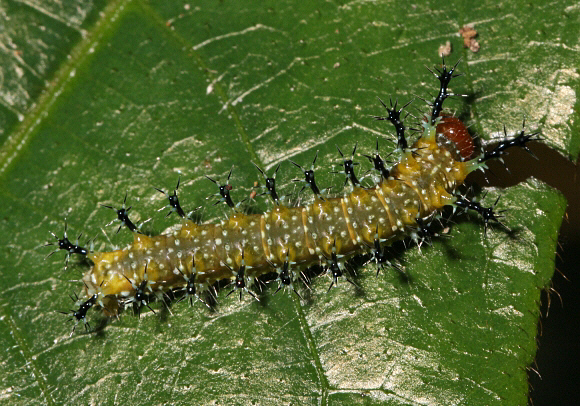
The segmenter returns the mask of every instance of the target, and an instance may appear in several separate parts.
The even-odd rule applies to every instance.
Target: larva
[[[518,135],[471,159],[476,147],[461,120],[442,113],[443,101],[453,95],[447,90],[457,65],[449,70],[443,63],[443,69],[433,73],[440,83],[439,93],[431,105],[431,112],[422,123],[419,139],[409,147],[401,113],[405,106],[397,109],[397,104],[385,107],[387,115],[376,119],[388,121],[394,125],[401,159],[388,170],[379,153],[368,157],[378,174],[374,187],[362,187],[355,173],[353,160],[343,157],[343,170],[349,185],[348,193],[335,197],[324,197],[315,182],[314,172],[295,165],[303,170],[306,183],[315,195],[314,201],[307,205],[291,207],[284,205],[276,190],[275,175],[270,177],[260,170],[265,178],[265,187],[274,204],[273,209],[261,214],[248,214],[234,210],[228,219],[216,224],[197,224],[187,219],[170,234],[151,237],[140,233],[129,217],[130,208],[105,206],[116,211],[117,219],[134,234],[134,242],[126,248],[110,252],[92,252],[69,241],[66,235],[57,241],[59,249],[86,256],[94,263],[82,278],[85,288],[85,299],[75,300],[79,308],[68,313],[76,324],[82,320],[88,328],[86,313],[96,305],[104,309],[106,315],[115,315],[126,305],[133,304],[139,313],[143,306],[149,307],[151,299],[166,300],[168,292],[175,292],[192,301],[220,281],[232,281],[235,289],[253,294],[249,288],[254,280],[272,272],[276,272],[279,288],[291,289],[298,294],[294,284],[301,272],[314,265],[321,265],[332,276],[331,288],[345,273],[345,263],[354,256],[369,253],[379,266],[389,263],[383,248],[404,237],[428,234],[428,223],[444,206],[454,206],[479,213],[485,222],[499,222],[494,206],[484,207],[455,192],[470,172],[486,168],[485,161],[500,157],[506,149],[517,146],[528,150],[527,142],[540,139],[537,133],[527,133],[522,129]],[[158,189],[168,197],[170,210],[185,218],[177,196],[178,183],[173,195]],[[218,186],[221,201],[233,208],[229,183],[222,185],[210,178]]]

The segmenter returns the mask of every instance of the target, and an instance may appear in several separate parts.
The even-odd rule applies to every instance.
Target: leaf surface
[[[3,260],[0,264],[0,332],[6,349],[0,357],[1,400],[12,403],[128,404],[280,404],[526,404],[528,391],[526,367],[534,360],[540,293],[550,283],[558,230],[566,203],[559,193],[533,179],[505,190],[491,189],[483,201],[490,205],[501,194],[499,208],[508,210],[505,222],[514,234],[495,227],[484,237],[482,224],[473,216],[451,225],[450,238],[435,239],[433,246],[412,247],[401,254],[407,279],[389,268],[376,277],[374,265],[356,267],[358,291],[345,282],[326,293],[330,280],[322,275],[301,291],[306,300],[267,288],[260,302],[220,292],[218,310],[212,313],[199,303],[192,309],[183,301],[157,316],[145,311],[140,320],[129,312],[96,333],[84,334],[81,324],[69,339],[71,326],[59,312],[73,307],[67,295],[82,288],[77,280],[88,267],[77,261],[64,273],[60,252],[44,262],[49,229],[60,235],[66,217],[71,238],[82,231],[84,240],[97,236],[97,250],[131,242],[129,231],[105,227],[110,243],[100,229],[115,216],[99,204],[120,205],[126,192],[133,219],[154,218],[146,227],[159,234],[177,221],[154,212],[165,204],[164,197],[152,187],[172,190],[181,172],[180,200],[188,211],[202,204],[204,221],[216,221],[228,211],[204,199],[217,191],[204,175],[223,180],[233,165],[232,194],[237,201],[247,197],[260,177],[251,161],[271,172],[281,162],[278,184],[283,192],[298,192],[292,179],[300,176],[288,159],[307,166],[319,150],[317,181],[338,191],[344,175],[330,173],[339,162],[336,147],[370,153],[378,137],[384,155],[394,149],[393,129],[370,117],[385,113],[375,97],[415,101],[408,109],[416,118],[428,111],[419,97],[431,100],[438,86],[424,66],[439,66],[438,47],[449,39],[454,47],[450,62],[463,58],[458,70],[465,75],[452,82],[453,91],[470,96],[447,103],[485,140],[502,138],[502,126],[519,131],[524,114],[528,129],[540,129],[547,145],[573,157],[578,154],[576,97],[578,73],[577,7],[528,3],[452,2],[398,6],[395,2],[274,2],[193,3],[120,1],[108,4],[79,2],[78,6],[54,10],[41,1],[31,7],[9,2],[2,6],[11,19],[5,32],[16,48],[2,55],[0,185],[3,201],[0,216]],[[481,47],[478,54],[462,49],[459,27],[475,21]],[[264,199],[259,199],[255,211],[269,208]],[[88,316],[93,328],[99,323],[94,311]],[[364,171],[371,167],[359,156]]]

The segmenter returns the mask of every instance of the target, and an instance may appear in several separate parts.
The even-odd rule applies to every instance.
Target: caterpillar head
[[[451,152],[456,160],[465,161],[470,159],[475,150],[475,145],[473,137],[469,133],[467,128],[463,122],[457,117],[446,114],[441,114],[440,118],[437,124],[436,130],[438,142]]]

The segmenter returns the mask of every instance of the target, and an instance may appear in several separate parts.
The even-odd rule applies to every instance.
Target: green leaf
[[[107,239],[100,229],[115,216],[99,204],[120,205],[126,192],[133,219],[154,218],[146,227],[160,233],[177,221],[154,212],[166,203],[155,187],[172,190],[181,171],[180,199],[187,210],[204,204],[204,220],[216,221],[228,211],[205,200],[216,188],[204,175],[224,180],[233,165],[233,197],[239,201],[250,194],[254,180],[261,180],[251,161],[271,171],[280,162],[279,187],[287,193],[296,190],[292,180],[300,175],[287,159],[308,165],[319,149],[317,178],[322,186],[343,184],[343,176],[331,174],[331,164],[338,162],[335,144],[348,152],[356,141],[362,154],[373,150],[377,136],[384,153],[394,149],[392,128],[370,117],[384,113],[375,97],[405,102],[417,96],[431,99],[438,85],[423,66],[439,66],[438,47],[449,40],[454,47],[448,62],[463,58],[458,70],[466,75],[453,81],[453,91],[471,96],[448,103],[485,140],[503,137],[502,126],[519,131],[524,115],[528,129],[540,128],[546,145],[573,157],[579,149],[577,101],[578,6],[562,4],[473,2],[461,1],[426,4],[311,2],[216,2],[198,3],[118,1],[109,4],[78,2],[63,8],[48,2],[31,5],[9,1],[0,5],[5,16],[0,52],[0,186],[3,202],[0,210],[1,260],[0,331],[5,350],[0,357],[0,399],[13,404],[47,403],[93,404],[251,404],[308,403],[381,404],[526,404],[528,391],[526,367],[534,360],[540,291],[550,285],[557,234],[566,202],[559,193],[533,179],[504,190],[492,188],[483,201],[490,205],[501,195],[498,208],[507,209],[505,223],[514,233],[495,227],[484,237],[481,221],[464,219],[450,228],[450,238],[435,239],[433,246],[411,247],[401,255],[407,278],[388,268],[375,278],[375,266],[357,267],[359,290],[344,282],[326,294],[330,280],[324,276],[314,279],[304,300],[267,288],[259,303],[248,296],[241,302],[221,291],[218,311],[212,312],[199,303],[192,309],[184,301],[171,307],[172,314],[145,312],[139,319],[128,312],[96,333],[84,334],[81,324],[70,338],[71,325],[61,313],[74,306],[67,295],[81,290],[80,276],[88,267],[75,259],[67,272],[63,271],[61,252],[43,261],[52,248],[41,246],[52,239],[48,230],[60,234],[66,217],[71,238],[82,231],[83,240],[97,236],[97,250],[131,242],[130,232],[106,226]],[[476,54],[462,48],[458,28],[475,21],[481,50]],[[417,118],[428,110],[417,97],[409,110]],[[98,325],[97,312],[88,313],[92,328]],[[268,209],[263,199],[255,210]]]

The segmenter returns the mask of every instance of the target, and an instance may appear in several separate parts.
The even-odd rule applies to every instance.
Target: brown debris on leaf
[[[452,46],[450,41],[447,41],[446,43],[439,46],[438,53],[440,57],[445,57],[450,55],[452,51]]]
[[[469,48],[473,52],[478,52],[480,48],[480,45],[476,38],[478,34],[474,27],[474,23],[470,24],[467,24],[460,28],[459,32],[463,38],[464,42],[464,47]]]

